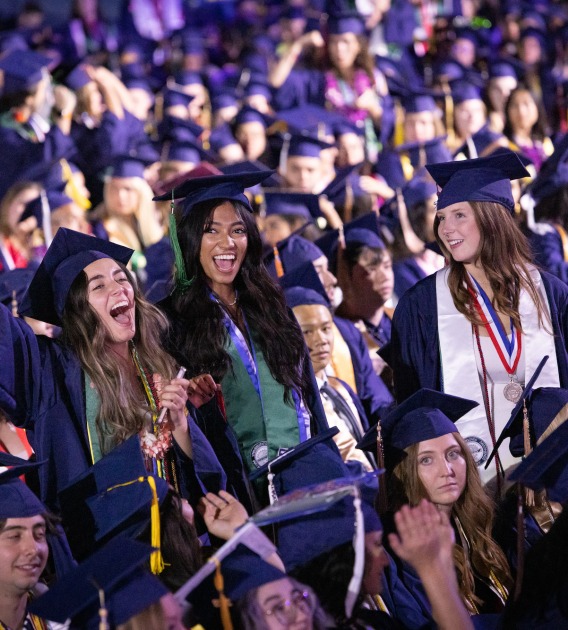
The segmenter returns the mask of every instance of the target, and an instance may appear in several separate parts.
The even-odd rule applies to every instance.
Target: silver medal
[[[506,400],[513,403],[517,403],[521,397],[523,390],[522,386],[518,382],[511,380],[504,388],[503,393]]]

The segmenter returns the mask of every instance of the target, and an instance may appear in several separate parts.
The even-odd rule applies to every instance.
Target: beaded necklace
[[[171,449],[173,440],[169,421],[166,417],[160,422],[158,417],[159,407],[159,399],[153,375],[142,365],[136,347],[132,343],[132,356],[150,408],[151,414],[152,430],[143,429],[140,434],[142,451],[147,461],[159,477],[165,479],[177,489],[178,485],[174,467],[172,462],[168,462],[168,455]]]

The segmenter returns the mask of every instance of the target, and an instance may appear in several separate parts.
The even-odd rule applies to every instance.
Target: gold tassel
[[[523,428],[524,450],[524,457],[526,458],[532,450],[530,439],[530,432],[528,412],[525,399],[523,402]],[[531,488],[524,487],[524,495],[525,505],[528,507],[535,507],[535,501],[534,492]]]
[[[147,480],[152,492],[151,515],[151,545],[157,549],[151,554],[150,561],[150,565],[152,573],[159,574],[164,570],[164,563],[161,551],[161,533],[160,520],[159,505],[155,480],[152,476],[148,476]]]
[[[63,179],[66,183],[65,192],[80,208],[86,211],[91,208],[91,201],[84,195],[80,192],[73,178],[73,174],[69,163],[63,157],[60,161]]]
[[[401,104],[397,101],[395,104],[395,126],[393,134],[393,142],[395,147],[402,145],[404,142],[404,125],[405,113],[403,108]]]
[[[277,246],[273,246],[273,250],[275,265],[275,269],[277,277],[278,278],[282,278],[285,274],[282,263]]]
[[[211,560],[215,562],[216,566],[214,581],[214,585],[219,595],[219,604],[221,620],[223,630],[233,630],[233,626],[229,610],[231,603],[229,598],[224,593],[224,579],[221,570],[221,563],[218,559],[213,557]]]

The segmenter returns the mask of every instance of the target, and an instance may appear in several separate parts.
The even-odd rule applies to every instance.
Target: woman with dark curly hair
[[[162,304],[171,322],[171,329],[166,344],[173,356],[189,368],[190,390],[210,396],[222,391],[212,403],[203,408],[203,429],[219,455],[223,450],[223,462],[231,486],[233,478],[238,485],[232,489],[248,508],[253,508],[242,472],[253,470],[327,426],[301,331],[286,305],[281,291],[268,274],[262,262],[262,242],[244,188],[258,184],[270,175],[270,171],[206,177],[191,179],[172,191],[171,196],[184,199],[178,211],[177,224],[170,232],[178,236],[173,242],[176,259],[176,285],[170,297]],[[258,500],[267,502],[266,489],[259,488]],[[158,199],[171,197],[169,192]]]

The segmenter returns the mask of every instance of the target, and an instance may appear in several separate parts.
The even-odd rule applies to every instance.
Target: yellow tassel
[[[274,245],[273,249],[275,264],[275,271],[278,278],[285,276],[282,262],[280,257],[279,254],[278,248]]]
[[[223,630],[233,630],[233,626],[230,614],[230,600],[224,593],[224,579],[221,570],[221,562],[216,558],[212,558],[216,565],[214,581],[214,585],[219,595],[219,604],[221,620]]]
[[[399,102],[395,102],[395,126],[393,134],[393,142],[395,147],[402,145],[404,142],[404,125],[405,113],[403,108]]]
[[[63,157],[60,161],[63,179],[66,183],[65,191],[80,208],[84,210],[90,209],[92,204],[88,198],[80,192],[73,178],[73,174],[69,164]]]
[[[163,571],[164,567],[163,556],[162,558],[160,539],[161,539],[160,526],[160,520],[159,505],[156,487],[155,480],[152,476],[148,476],[147,480],[152,492],[151,515],[151,544],[156,550],[151,554],[150,565],[152,573],[159,574]]]

